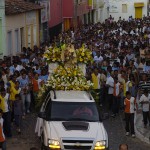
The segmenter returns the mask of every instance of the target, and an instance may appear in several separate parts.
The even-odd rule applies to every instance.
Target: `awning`
[[[144,3],[142,2],[138,2],[140,3],[134,3],[134,7],[144,7]]]

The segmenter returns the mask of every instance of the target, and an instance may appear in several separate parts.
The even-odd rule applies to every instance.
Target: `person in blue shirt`
[[[47,72],[43,69],[41,72],[41,76],[38,78],[44,81],[46,83],[48,79],[48,74],[45,73]]]
[[[27,63],[25,64],[29,63],[29,59],[27,59],[25,55],[23,55],[21,61],[23,63]]]
[[[24,72],[21,77],[19,81],[20,83],[21,93],[21,97],[23,104],[23,110],[24,116],[25,114],[31,112],[29,111],[31,100],[31,96],[29,86],[29,80],[25,72]]]
[[[143,69],[144,72],[150,72],[150,62],[146,62],[146,64]]]
[[[40,70],[39,65],[36,64],[34,72],[39,74],[40,76],[41,72],[41,68]]]

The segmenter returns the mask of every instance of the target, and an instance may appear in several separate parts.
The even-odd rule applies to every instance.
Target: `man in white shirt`
[[[118,81],[118,77],[114,77],[114,82],[113,95],[113,102],[112,113],[113,111],[112,117],[113,117],[117,116],[115,115],[119,113],[120,101],[119,97],[120,95],[120,91],[121,93],[120,89],[120,85],[121,85]]]
[[[148,90],[146,89],[145,88],[144,92],[140,98],[139,102],[142,104],[143,117],[144,123],[144,128],[148,127],[147,126],[148,120],[149,122],[149,126],[150,124],[150,117],[149,113],[150,109],[149,111],[150,103],[150,95],[148,95]]]
[[[114,80],[111,73],[110,74],[108,78],[107,76],[106,85],[108,88],[108,96],[107,100],[109,104],[109,110],[113,109],[112,108],[113,102],[113,98],[114,84]]]

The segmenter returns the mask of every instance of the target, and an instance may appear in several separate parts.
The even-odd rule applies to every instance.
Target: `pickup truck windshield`
[[[48,120],[55,121],[83,121],[94,122],[101,121],[96,105],[94,102],[84,103],[86,102],[56,102],[52,101],[50,107],[47,111],[46,113],[47,117]]]

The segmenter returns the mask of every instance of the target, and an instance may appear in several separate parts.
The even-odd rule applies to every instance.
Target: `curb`
[[[145,137],[137,130],[136,126],[135,125],[135,131],[137,139],[138,138],[142,141],[148,144],[150,144],[150,139],[149,139]]]
[[[136,137],[138,138],[142,141],[148,144],[150,144],[150,135],[149,138],[144,136],[141,132],[139,132],[136,126],[137,125],[135,125],[135,129]],[[137,113],[135,116],[135,120],[136,120],[137,120]],[[135,124],[138,122],[135,121]]]

